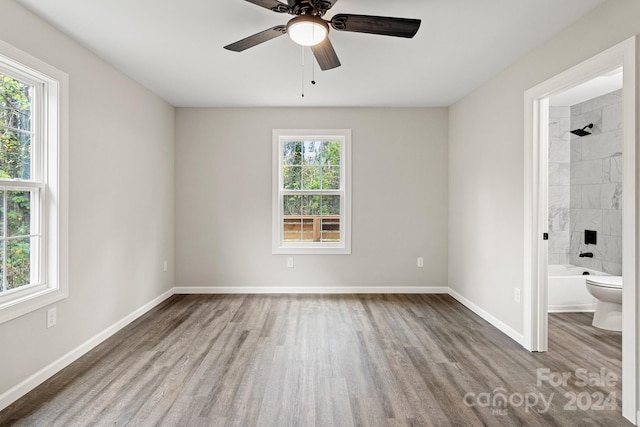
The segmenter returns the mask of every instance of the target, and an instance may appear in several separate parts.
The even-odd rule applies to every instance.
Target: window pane
[[[307,216],[316,216],[321,214],[322,202],[322,196],[316,195],[303,195],[302,198],[302,202],[301,211],[302,215]]]
[[[342,196],[336,195],[330,195],[328,196],[322,196],[322,215],[340,215],[340,197]]]
[[[336,195],[331,195],[329,196],[322,196],[322,218],[321,241],[326,242],[335,242],[340,241],[340,196]]]
[[[31,201],[31,191],[7,191],[7,218],[8,236],[19,236],[31,234],[30,225]]]
[[[302,188],[302,168],[299,166],[283,166],[283,188],[287,190],[298,190]]]
[[[318,241],[319,239],[319,224],[320,196],[302,196],[301,205],[301,214],[300,219],[301,229],[300,240],[309,242]]]
[[[318,224],[319,217],[306,217],[306,216],[302,218],[302,240],[308,242],[319,241]]]
[[[284,143],[283,148],[283,165],[301,165],[302,163],[303,143],[299,141],[289,141]]]
[[[321,143],[318,152],[318,165],[326,165],[339,166],[341,163],[340,154],[341,156],[341,143],[337,141],[325,141]]]
[[[7,240],[6,280],[6,289],[13,289],[26,285],[30,283],[30,264],[31,258],[30,254],[31,244],[31,238],[23,238],[19,239]]]
[[[322,169],[322,189],[340,189],[340,166],[323,166]]]
[[[317,153],[320,142],[318,141],[304,141],[303,146],[303,165],[317,165],[316,161]]]
[[[302,169],[302,173],[303,189],[321,189],[322,181],[322,168],[315,166],[304,166]]]
[[[283,223],[283,229],[284,233],[283,237],[285,242],[302,241],[302,234],[301,201],[301,196],[292,195],[288,195],[283,197],[283,210],[284,214]]]
[[[32,86],[26,84],[18,81],[6,75],[0,74],[0,126],[27,131],[31,131]]]
[[[326,242],[340,242],[340,216],[323,216],[322,220],[321,241]]]
[[[0,178],[30,179],[31,147],[31,109],[32,101],[31,97],[33,87],[18,81],[6,75],[0,74]]]
[[[301,213],[301,200],[302,196],[292,195],[287,195],[283,197],[283,211],[284,215],[295,215],[299,216]]]
[[[31,147],[31,138],[30,134],[3,128],[0,119],[0,178],[25,179],[30,179]]]
[[[302,222],[300,216],[284,216],[284,241],[289,242],[302,241]]]

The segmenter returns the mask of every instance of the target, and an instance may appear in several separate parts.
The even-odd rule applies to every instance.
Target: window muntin
[[[300,130],[274,130],[274,174],[273,253],[350,253],[350,173],[350,131],[346,130],[314,131]]]

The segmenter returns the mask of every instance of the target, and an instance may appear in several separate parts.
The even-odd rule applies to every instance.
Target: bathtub
[[[571,265],[548,265],[548,312],[570,312],[593,311],[595,310],[596,301],[586,289],[584,272],[588,272],[591,275],[608,275],[608,274],[594,270],[578,267]]]

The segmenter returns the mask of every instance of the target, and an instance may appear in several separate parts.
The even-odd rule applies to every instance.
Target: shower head
[[[591,123],[581,129],[572,130],[571,133],[580,137],[591,135],[591,132],[584,130],[588,128],[591,129],[594,127],[593,123]]]

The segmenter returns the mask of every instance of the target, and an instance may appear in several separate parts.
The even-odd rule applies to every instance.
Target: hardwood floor
[[[173,296],[0,413],[0,426],[158,426],[402,426],[406,425],[451,426],[619,426],[632,425],[621,418],[621,334],[591,328],[591,314],[550,315],[550,352],[529,353],[447,295],[191,295]]]

